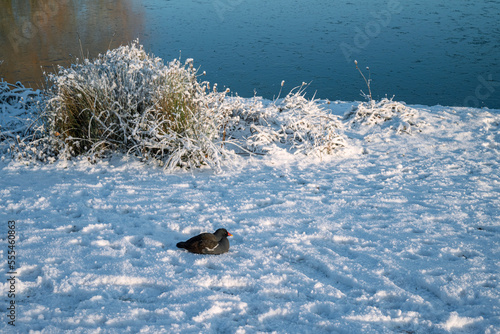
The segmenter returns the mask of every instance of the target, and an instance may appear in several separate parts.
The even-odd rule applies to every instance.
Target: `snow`
[[[321,104],[340,119],[348,146],[331,156],[314,157],[291,153],[281,146],[266,155],[243,156],[217,173],[209,169],[165,173],[162,169],[120,154],[92,165],[85,158],[51,164],[18,162],[4,155],[0,164],[0,221],[17,221],[16,327],[11,327],[4,316],[0,324],[0,332],[40,333],[254,333],[500,333],[500,144],[500,111],[496,110],[413,105],[400,118],[384,114],[370,115],[385,122],[363,120],[352,102]],[[230,252],[219,256],[195,255],[176,248],[175,244],[201,232],[212,232],[222,226],[232,233]],[[7,277],[7,228],[1,229],[2,277]],[[7,296],[8,280],[1,283],[2,295]],[[9,299],[1,298],[0,309],[7,310]]]

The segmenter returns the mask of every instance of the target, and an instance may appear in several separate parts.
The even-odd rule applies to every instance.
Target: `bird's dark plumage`
[[[179,248],[183,248],[193,253],[204,254],[222,254],[228,252],[229,248],[229,242],[227,238],[229,236],[233,236],[225,229],[219,229],[212,233],[203,233],[199,235],[195,236],[184,242],[180,242],[175,245]]]

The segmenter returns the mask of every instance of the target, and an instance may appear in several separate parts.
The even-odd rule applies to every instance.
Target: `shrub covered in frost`
[[[38,90],[34,90],[30,88],[26,88],[19,82],[14,85],[8,83],[2,80],[0,82],[0,140],[22,136],[28,132],[33,119],[33,111],[37,108],[40,101],[42,93]]]
[[[362,77],[368,89],[368,95],[361,90],[361,94],[367,101],[359,104],[344,114],[344,119],[349,121],[350,125],[354,127],[362,125],[366,126],[381,125],[395,130],[398,134],[405,133],[411,133],[413,127],[420,127],[425,123],[422,121],[417,121],[418,115],[417,110],[408,107],[403,103],[397,102],[392,99],[385,98],[377,102],[372,98],[371,85],[371,76],[369,67],[365,67],[368,72],[368,79],[358,66],[357,60],[354,61],[356,68]]]
[[[148,160],[156,160],[170,169],[176,166],[189,167],[198,167],[204,164],[218,167],[225,152],[219,141],[222,129],[228,116],[221,107],[225,94],[210,90],[207,82],[198,82],[192,59],[188,59],[184,65],[177,59],[165,65],[161,59],[149,55],[135,42],[130,45],[111,50],[93,60],[87,59],[68,68],[59,68],[57,73],[48,77],[54,83],[49,93],[46,111],[46,130],[56,154],[68,157],[85,154],[94,160],[108,151],[121,151],[135,154]]]
[[[350,125],[354,127],[364,125],[364,126],[383,125],[395,130],[398,133],[411,133],[412,128],[419,128],[425,125],[423,121],[418,120],[418,111],[405,105],[404,103],[394,101],[391,99],[385,98],[377,102],[372,100],[360,103],[344,114],[344,118],[349,121]]]
[[[332,154],[338,149],[347,145],[344,137],[341,133],[341,124],[335,116],[323,109],[318,101],[313,99],[307,100],[304,95],[306,85],[304,84],[292,90],[284,99],[264,103],[261,98],[254,98],[252,103],[246,103],[236,100],[230,102],[233,106],[233,117],[228,124],[228,131],[234,138],[241,138],[238,142],[244,149],[251,152],[264,154],[279,147],[298,153],[318,156]]]

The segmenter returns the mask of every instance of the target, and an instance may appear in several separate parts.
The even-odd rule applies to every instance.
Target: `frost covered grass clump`
[[[209,91],[209,82],[199,82],[191,58],[183,64],[177,59],[166,65],[161,59],[147,54],[140,45],[135,42],[130,45],[111,50],[93,60],[86,59],[68,68],[59,67],[58,73],[48,76],[53,85],[49,92],[45,114],[45,135],[49,137],[53,151],[59,156],[70,157],[80,155],[88,155],[93,161],[108,152],[118,151],[135,154],[149,161],[157,161],[168,168],[179,166],[191,168],[203,165],[219,166],[225,153],[218,141],[224,124],[228,116],[221,107],[226,92]]]
[[[24,136],[29,130],[33,117],[33,113],[37,108],[42,98],[42,94],[41,91],[25,87],[19,82],[14,85],[6,82],[1,79],[0,82],[0,141],[11,138],[15,138],[18,136]]]
[[[396,130],[397,134],[406,133],[410,134],[413,127],[420,127],[425,123],[422,121],[418,121],[418,110],[407,107],[404,103],[393,101],[393,99],[384,98],[377,102],[372,98],[371,83],[372,82],[370,68],[366,67],[368,74],[368,80],[358,66],[358,61],[354,61],[356,68],[362,77],[368,89],[368,95],[361,90],[361,94],[367,101],[358,104],[344,114],[344,119],[349,121],[350,125],[355,127],[361,125],[371,126],[376,125],[388,126],[390,128]]]
[[[241,138],[238,142],[244,150],[254,153],[265,154],[280,149],[288,150],[296,154],[320,156],[333,154],[337,150],[347,146],[345,138],[341,133],[342,126],[337,117],[328,112],[323,108],[318,100],[313,99],[309,100],[305,98],[306,83],[293,89],[285,98],[273,101],[264,101],[260,98],[254,97],[252,103],[246,103],[240,99],[234,99],[230,101],[233,111],[233,117],[228,125],[228,132],[234,138]]]
[[[405,133],[410,134],[413,128],[418,128],[419,130],[425,125],[425,121],[419,120],[418,110],[411,108],[400,102],[394,101],[392,99],[384,98],[377,102],[373,100],[366,102],[362,102],[345,113],[344,118],[349,121],[350,125],[355,127],[360,126],[368,126],[379,125],[383,127],[388,127],[394,130],[399,134]]]

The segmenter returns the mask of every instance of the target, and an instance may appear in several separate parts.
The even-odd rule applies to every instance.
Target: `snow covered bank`
[[[4,222],[15,219],[17,232],[16,332],[58,333],[67,330],[77,333],[250,333],[265,332],[292,333],[499,333],[500,324],[500,128],[500,112],[496,110],[414,106],[395,117],[382,113],[370,115],[349,103],[321,104],[339,120],[341,134],[349,145],[338,154],[321,158],[295,154],[280,145],[265,156],[240,156],[238,162],[216,174],[207,169],[169,173],[121,155],[92,165],[84,159],[53,163],[24,165],[5,156],[0,164],[0,219]],[[233,235],[229,253],[219,256],[201,256],[177,250],[174,244],[197,233],[214,230],[225,226]],[[1,230],[2,276],[7,276],[7,227]],[[0,332],[12,331],[5,317],[0,323]],[[7,310],[9,299],[0,299],[0,309]],[[2,282],[2,296],[6,296],[9,282]],[[385,117],[385,122],[368,121]],[[257,105],[248,99],[246,106]]]
[[[27,161],[33,160],[48,162],[85,155],[93,163],[113,153],[125,153],[141,158],[144,162],[155,163],[171,171],[179,167],[189,169],[207,166],[219,170],[225,163],[234,161],[234,149],[248,153],[268,153],[278,146],[287,150],[316,156],[329,155],[346,146],[337,118],[325,110],[318,101],[305,99],[305,83],[292,90],[285,98],[263,103],[261,98],[254,98],[252,103],[238,97],[227,98],[230,89],[218,92],[216,83],[212,88],[207,80],[200,83],[198,71],[189,57],[183,65],[177,58],[166,65],[162,59],[146,53],[136,40],[129,45],[110,50],[92,60],[84,59],[66,68],[59,66],[57,73],[47,75],[48,88],[39,94],[26,90],[32,101],[24,101],[19,92],[10,92],[7,85],[0,90],[0,103],[14,95],[14,103],[1,103],[10,108],[2,113],[8,114],[20,106],[23,111],[30,102],[41,107],[30,109],[34,120],[14,129],[10,124],[1,124],[0,140],[11,138],[3,146],[17,159]]]

